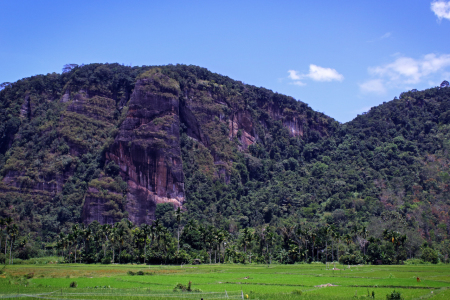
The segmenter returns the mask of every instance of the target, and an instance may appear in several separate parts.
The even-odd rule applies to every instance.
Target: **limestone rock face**
[[[159,73],[147,74],[137,82],[133,93],[129,102],[127,115],[120,127],[119,133],[106,156],[107,160],[114,161],[120,168],[122,178],[128,183],[128,189],[126,209],[132,222],[137,224],[150,223],[154,216],[156,204],[170,202],[177,206],[181,206],[184,200],[184,180],[183,176],[180,143],[180,119],[179,115],[180,107],[178,98],[179,88],[175,81]]]

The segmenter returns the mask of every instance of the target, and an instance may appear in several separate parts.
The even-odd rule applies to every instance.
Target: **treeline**
[[[101,263],[105,264],[116,263],[171,264],[202,263],[255,263],[270,264],[275,262],[284,264],[320,262],[324,263],[338,261],[343,264],[402,264],[405,260],[414,258],[433,263],[443,262],[448,263],[448,253],[442,253],[439,249],[435,249],[425,242],[417,252],[411,252],[407,235],[397,231],[383,230],[381,237],[375,237],[368,232],[366,227],[353,227],[351,233],[344,234],[336,227],[332,225],[299,224],[292,226],[273,227],[267,225],[253,228],[247,227],[237,231],[201,224],[194,220],[184,220],[185,215],[179,208],[174,214],[176,222],[172,228],[165,227],[159,218],[151,224],[136,226],[126,218],[117,223],[102,225],[95,221],[87,226],[82,223],[73,225],[67,233],[60,233],[57,242],[48,246],[57,255],[63,256],[66,263]]]

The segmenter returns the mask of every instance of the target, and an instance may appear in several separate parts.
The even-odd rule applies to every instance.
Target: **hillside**
[[[244,228],[257,228],[269,224],[280,229],[287,239],[284,247],[288,250],[295,239],[294,226],[310,230],[333,225],[342,237],[363,228],[375,237],[382,238],[385,228],[406,235],[409,256],[418,251],[426,240],[447,255],[450,230],[449,204],[450,87],[404,92],[399,98],[383,104],[343,125],[323,114],[313,111],[307,104],[269,90],[245,84],[196,66],[175,65],[152,67],[127,67],[116,64],[92,64],[70,68],[63,73],[33,76],[6,86],[0,93],[0,218],[12,217],[23,233],[28,233],[37,241],[53,242],[59,233],[79,222],[112,224],[126,218],[138,225],[160,219],[167,228],[177,228],[174,208],[183,207],[186,219],[224,229],[234,235]],[[324,247],[325,240],[317,240],[317,247]],[[364,252],[367,241],[365,236],[361,248]]]

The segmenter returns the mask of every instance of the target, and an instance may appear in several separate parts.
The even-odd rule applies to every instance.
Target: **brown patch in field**
[[[101,277],[108,277],[120,275],[127,275],[129,269],[121,267],[122,268],[100,269],[92,270],[79,268],[79,270],[75,269],[78,267],[70,266],[65,266],[59,265],[61,266],[48,268],[44,267],[22,268],[7,269],[7,273],[12,276],[17,276],[22,277],[30,273],[34,273],[34,277],[45,278],[69,278],[88,277],[92,278]],[[176,273],[185,272],[184,270],[159,270],[144,268],[135,270],[133,267],[133,271],[142,271],[146,273],[151,273],[155,275],[159,275],[172,274]],[[2,278],[5,278],[5,276],[1,274]]]

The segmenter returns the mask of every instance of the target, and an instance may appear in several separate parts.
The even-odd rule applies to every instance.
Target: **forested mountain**
[[[39,75],[8,84],[0,92],[0,217],[13,219],[20,231],[37,249],[54,244],[60,232],[68,232],[74,223],[114,224],[125,218],[135,225],[154,224],[155,219],[176,234],[181,222],[174,209],[182,207],[184,229],[180,242],[193,251],[202,247],[193,227],[212,226],[238,238],[249,229],[261,237],[269,226],[279,233],[278,250],[287,252],[285,262],[307,258],[310,249],[311,259],[328,248],[327,234],[319,232],[324,228],[331,228],[345,245],[343,252],[354,260],[370,251],[371,261],[384,260],[389,251],[397,253],[390,259],[399,261],[418,254],[426,241],[446,259],[449,251],[450,218],[449,211],[450,90],[448,83],[423,91],[412,90],[359,116],[350,122],[342,124],[323,114],[314,111],[305,103],[271,91],[242,83],[199,67],[181,65],[130,67],[114,64],[92,64],[80,66],[68,66],[62,74]],[[381,240],[399,240],[394,249]]]

